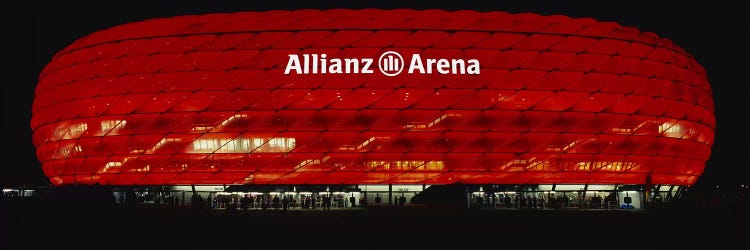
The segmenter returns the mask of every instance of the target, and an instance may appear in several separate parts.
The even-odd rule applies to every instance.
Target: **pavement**
[[[83,206],[64,206],[42,202],[5,202],[2,207],[0,249],[35,249],[49,243],[97,246],[94,242],[104,241],[105,246],[141,245],[156,246],[164,244],[171,249],[184,244],[189,245],[219,241],[229,245],[254,246],[267,241],[281,244],[280,248],[316,248],[331,242],[349,242],[336,249],[348,249],[354,246],[403,249],[412,246],[422,249],[432,246],[443,247],[456,245],[461,249],[488,244],[497,248],[520,244],[522,249],[546,246],[579,248],[591,244],[610,244],[609,249],[624,249],[665,244],[671,247],[690,246],[701,242],[720,245],[745,241],[748,234],[748,217],[745,208],[689,209],[664,209],[635,212],[628,210],[609,210],[469,209],[453,207],[387,207],[320,209],[294,209],[286,211],[280,209],[237,211],[209,209],[137,207],[131,208],[94,203]]]

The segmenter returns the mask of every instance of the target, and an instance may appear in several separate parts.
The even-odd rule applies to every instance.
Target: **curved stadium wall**
[[[647,182],[690,186],[702,172],[713,142],[715,123],[711,91],[704,70],[686,51],[655,34],[592,19],[491,12],[425,10],[299,10],[182,16],[131,23],[99,31],[80,39],[55,55],[40,75],[33,105],[33,140],[44,171],[53,184],[158,185],[197,184],[452,184],[531,184],[576,183],[641,184]],[[375,74],[283,74],[291,54],[325,54],[330,58],[377,57],[386,51],[395,51],[407,58],[416,53],[425,58],[475,59],[481,62],[481,74],[401,74],[394,76]]]

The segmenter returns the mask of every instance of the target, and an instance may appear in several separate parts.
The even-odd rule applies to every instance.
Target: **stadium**
[[[716,124],[711,90],[703,67],[677,45],[652,33],[592,19],[493,12],[425,10],[355,10],[349,9],[250,12],[183,16],[124,24],[87,35],[58,53],[40,74],[32,110],[33,141],[45,174],[54,186],[99,185],[116,187],[118,199],[134,192],[147,203],[177,198],[185,205],[191,203],[190,192],[211,200],[234,199],[248,195],[257,200],[281,196],[293,201],[335,199],[340,207],[393,204],[398,196],[410,200],[442,185],[461,185],[469,206],[492,207],[612,207],[641,208],[646,202],[677,197],[701,175],[711,152]],[[341,57],[339,71],[329,62]]]

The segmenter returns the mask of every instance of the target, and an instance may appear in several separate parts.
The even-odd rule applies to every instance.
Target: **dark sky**
[[[747,5],[742,1],[677,1],[670,3],[657,1],[499,1],[495,3],[456,1],[450,4],[404,1],[389,3],[377,2],[359,3],[311,1],[300,4],[275,1],[260,2],[224,1],[199,1],[213,4],[200,4],[196,1],[125,1],[121,3],[101,1],[95,5],[62,1],[51,4],[40,1],[29,1],[19,6],[3,6],[3,58],[2,107],[2,165],[0,174],[3,186],[24,184],[43,185],[49,184],[42,172],[31,141],[30,119],[33,94],[39,72],[50,60],[55,53],[79,38],[96,31],[120,24],[152,18],[190,14],[280,9],[379,8],[447,9],[452,10],[469,9],[482,11],[499,10],[515,13],[528,12],[543,14],[561,14],[573,17],[589,17],[604,21],[616,21],[623,25],[636,27],[643,31],[650,31],[670,39],[690,53],[706,68],[714,94],[718,127],[713,151],[705,172],[697,184],[702,186],[717,184],[748,183],[750,164],[748,160],[750,137],[748,84],[749,65],[748,47]]]

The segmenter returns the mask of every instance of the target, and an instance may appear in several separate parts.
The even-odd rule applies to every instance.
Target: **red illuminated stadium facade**
[[[156,19],[122,25],[87,35],[58,53],[42,71],[36,90],[31,124],[37,155],[52,184],[153,185],[311,184],[642,184],[692,185],[702,173],[714,139],[715,122],[711,90],[704,70],[691,56],[670,41],[636,29],[591,19],[492,12],[426,10],[301,10],[199,15]],[[328,58],[375,58],[371,73],[285,74],[291,55],[326,54]],[[436,62],[431,73],[407,72],[411,57],[417,53],[422,58],[477,60],[482,70],[476,74],[440,73]],[[389,50],[404,56],[402,73],[391,76],[382,73],[377,66],[379,57]]]

